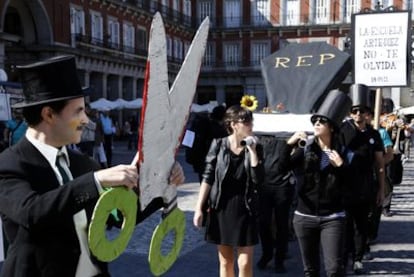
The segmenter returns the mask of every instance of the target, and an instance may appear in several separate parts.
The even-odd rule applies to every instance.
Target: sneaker
[[[383,211],[383,216],[388,217],[392,217],[393,215],[394,214],[390,211],[386,210]]]
[[[361,275],[366,273],[364,269],[364,267],[361,261],[355,261],[353,265],[353,270],[355,275]]]

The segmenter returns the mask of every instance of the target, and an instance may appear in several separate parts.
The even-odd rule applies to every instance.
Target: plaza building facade
[[[262,107],[266,105],[266,95],[261,73],[260,61],[287,43],[319,41],[325,41],[343,50],[351,28],[351,14],[358,12],[373,9],[379,4],[384,7],[393,6],[398,10],[412,9],[412,0],[398,0],[380,3],[368,0],[153,0],[4,0],[0,2],[0,68],[4,69],[10,81],[17,80],[15,66],[28,63],[54,55],[71,54],[76,56],[80,77],[84,86],[90,87],[90,102],[102,97],[111,100],[122,99],[131,100],[142,96],[149,34],[153,13],[161,12],[166,28],[169,76],[171,85],[177,74],[194,35],[200,23],[207,15],[210,19],[210,32],[194,103],[203,104],[213,101],[230,105],[238,103],[243,93],[256,95]],[[411,105],[410,88],[386,88],[383,92],[398,100],[398,105]]]

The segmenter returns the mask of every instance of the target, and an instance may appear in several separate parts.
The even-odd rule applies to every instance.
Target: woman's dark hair
[[[61,100],[63,101],[59,101],[41,104],[33,106],[25,107],[23,109],[23,115],[26,121],[29,126],[35,126],[42,122],[41,112],[44,107],[48,106],[53,109],[56,113],[60,113],[66,105],[68,101],[69,100]]]
[[[229,135],[233,133],[231,126],[232,121],[233,122],[250,122],[253,120],[253,116],[251,111],[242,107],[238,105],[233,105],[226,110],[224,117],[224,125]]]

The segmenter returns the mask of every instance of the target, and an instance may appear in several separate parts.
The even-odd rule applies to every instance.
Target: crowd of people
[[[272,260],[275,273],[286,273],[284,262],[288,255],[288,240],[293,237],[298,240],[305,276],[321,276],[320,261],[322,257],[326,276],[343,276],[351,272],[357,275],[366,273],[364,261],[372,258],[370,247],[377,239],[381,216],[392,216],[391,203],[393,186],[401,182],[404,159],[408,156],[411,145],[410,135],[414,132],[413,125],[408,123],[406,119],[389,110],[390,100],[385,98],[379,128],[374,128],[374,105],[369,88],[363,85],[353,84],[347,93],[337,90],[330,91],[323,103],[310,119],[313,126],[313,136],[299,130],[287,138],[269,134],[254,136],[252,112],[237,105],[229,107],[224,114],[221,125],[227,132],[227,136],[217,138],[207,137],[205,143],[211,146],[208,151],[198,153],[203,157],[194,168],[199,174],[201,185],[193,222],[198,227],[205,226],[205,240],[217,245],[220,269],[220,276],[235,276],[234,263],[238,267],[239,276],[253,276],[253,246],[260,242],[262,251],[260,258],[255,265],[263,271]],[[245,142],[246,137],[253,137],[253,144]]]

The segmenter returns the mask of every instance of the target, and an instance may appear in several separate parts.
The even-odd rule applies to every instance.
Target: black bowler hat
[[[80,82],[77,75],[75,56],[56,56],[46,60],[23,66],[17,66],[18,72],[19,72],[23,88],[24,100],[13,105],[13,108],[20,108],[38,105],[53,102],[77,98],[85,96],[85,91],[81,86]]]
[[[349,90],[349,94],[352,99],[352,107],[363,107],[369,109],[374,108],[370,105],[374,104],[370,98],[370,94],[371,94],[369,89],[366,85],[360,84],[352,84]]]
[[[348,95],[341,91],[336,89],[337,90],[331,90],[326,97],[316,113],[311,116],[311,122],[314,122],[315,118],[320,117],[324,117],[328,119],[333,127],[338,128],[345,117],[351,108],[352,102]]]

